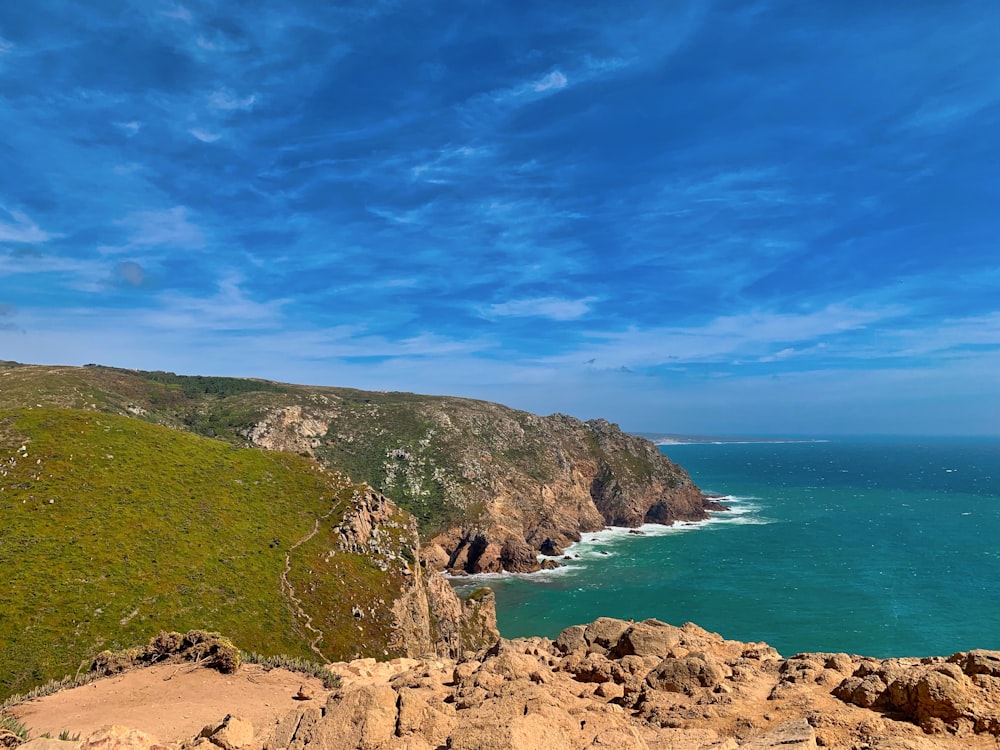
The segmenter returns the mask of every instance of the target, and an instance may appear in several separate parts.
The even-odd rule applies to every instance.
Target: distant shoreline
[[[639,436],[643,437],[658,445],[705,444],[784,444],[807,443],[829,443],[830,439],[818,438],[764,438],[742,437],[697,436],[654,433],[635,433]]]

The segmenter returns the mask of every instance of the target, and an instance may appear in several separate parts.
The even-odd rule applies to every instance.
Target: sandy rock
[[[970,701],[968,680],[957,665],[947,664],[901,676],[888,685],[887,695],[889,708],[900,712],[921,724],[931,719],[939,719],[948,724],[954,725],[968,710]]]
[[[617,657],[621,657],[630,655],[645,656],[655,656],[662,659],[670,652],[671,648],[679,644],[682,638],[682,630],[675,627],[654,619],[650,619],[636,624],[628,628],[620,637],[612,649],[612,654]]]
[[[691,695],[701,689],[715,687],[724,679],[725,673],[719,666],[699,656],[689,656],[682,659],[666,658],[646,676],[646,683],[654,689]]]
[[[15,738],[17,742],[7,745],[6,734],[0,734],[0,747],[11,748],[24,748],[27,750],[77,750],[80,744],[80,741],[72,741],[55,739],[42,737],[36,738],[23,742],[12,733],[6,733]]]
[[[170,750],[167,746],[159,744],[156,738],[142,731],[112,724],[95,731],[79,744],[79,750]]]
[[[556,639],[555,644],[559,651],[566,654],[579,650],[585,649],[587,645],[587,641],[585,637],[586,628],[584,626],[576,625],[567,628],[562,631]]]
[[[331,696],[326,705],[322,719],[317,725],[314,742],[326,750],[373,750],[388,742],[394,736],[397,718],[397,693],[386,685],[361,687],[348,691],[341,697]]]
[[[741,750],[768,750],[772,749],[789,750],[804,750],[817,747],[815,732],[806,719],[802,719],[780,725],[762,736],[752,739],[739,746]]]
[[[251,745],[254,738],[254,731],[251,723],[239,717],[228,715],[217,725],[205,727],[200,736],[206,738],[214,745],[225,750],[241,750]]]
[[[970,676],[980,674],[996,677],[1000,677],[1000,651],[974,650],[965,654],[963,659],[961,654],[956,654],[948,660],[959,662],[965,674]]]
[[[601,617],[596,620],[585,628],[584,637],[588,645],[595,645],[605,649],[611,649],[616,645],[623,634],[631,627],[632,623],[620,619]]]
[[[282,750],[290,747],[294,744],[300,747],[304,746],[306,737],[311,726],[315,725],[322,715],[321,710],[313,707],[291,710],[268,732],[263,735],[260,739],[262,750]]]

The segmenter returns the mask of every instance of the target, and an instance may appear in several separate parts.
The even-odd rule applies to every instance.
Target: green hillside
[[[400,571],[377,569],[367,557],[340,552],[330,555],[339,537],[335,528],[358,486],[298,455],[247,449],[136,419],[78,407],[108,407],[107,399],[127,400],[131,394],[97,388],[84,369],[35,373],[33,378],[19,378],[16,366],[0,382],[0,641],[0,698],[76,670],[81,661],[101,651],[143,643],[160,630],[206,629],[224,633],[242,647],[265,653],[315,657],[308,645],[313,638],[280,585],[287,552],[292,565],[288,577],[306,613],[326,635],[318,646],[329,659],[384,653],[391,625],[383,616],[354,621],[352,606],[373,607],[398,595]],[[190,403],[194,397],[160,382],[164,398]],[[313,530],[320,518],[318,533],[298,548],[291,548]],[[120,376],[126,386],[138,378]],[[41,397],[52,406],[35,405]]]

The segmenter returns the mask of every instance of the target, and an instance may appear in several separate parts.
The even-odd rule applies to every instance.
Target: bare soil
[[[102,726],[116,724],[145,731],[165,743],[189,740],[207,725],[216,723],[230,713],[251,721],[256,733],[274,724],[290,710],[303,704],[295,698],[301,686],[306,686],[319,706],[324,704],[329,693],[316,678],[280,669],[266,671],[258,665],[242,664],[237,672],[229,675],[189,664],[155,666],[126,673],[28,702],[7,711],[27,724],[33,738],[48,732],[54,737],[64,730],[84,737]]]

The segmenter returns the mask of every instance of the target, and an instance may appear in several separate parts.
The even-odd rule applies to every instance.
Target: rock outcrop
[[[842,654],[800,654],[786,660],[766,644],[729,641],[689,623],[680,628],[655,620],[632,622],[602,618],[588,625],[569,628],[554,641],[541,638],[506,640],[452,662],[419,661],[374,673],[368,681],[355,679],[363,669],[348,663],[331,667],[346,678],[322,708],[296,709],[257,739],[265,750],[374,748],[400,750],[407,748],[497,749],[668,748],[675,750],[789,750],[822,747],[879,750],[919,750],[923,748],[993,748],[1000,731],[996,717],[1000,716],[1000,652],[969,651],[946,659],[881,661]],[[866,708],[847,698],[858,676],[882,675],[884,702]]]
[[[604,747],[631,750],[801,750],[820,747],[853,750],[995,749],[1000,732],[1000,652],[969,651],[946,658],[877,660],[844,654],[806,653],[784,658],[766,644],[731,641],[689,623],[678,627],[655,620],[636,622],[602,618],[590,624],[568,628],[554,641],[542,638],[496,640],[490,646],[449,658],[395,659],[385,663],[367,659],[328,665],[340,679],[340,686],[298,699],[272,722],[254,726],[240,716],[239,706],[171,750],[424,750],[442,748],[454,750],[579,750]],[[24,750],[154,750],[156,739],[116,728],[91,734],[84,742],[32,741]],[[35,705],[32,716],[38,720],[45,710]]]
[[[389,645],[392,653],[423,657],[439,655],[455,657],[467,650],[474,650],[498,638],[494,595],[489,589],[482,589],[463,601],[440,573],[428,569],[421,558],[421,546],[416,520],[383,495],[369,488],[362,492],[356,492],[337,529],[340,549],[347,552],[362,554],[381,570],[398,570],[402,573],[399,594],[391,601],[392,621]]]
[[[704,520],[708,509],[723,509],[696,487],[685,471],[660,453],[652,442],[627,434],[603,419],[584,422],[562,414],[542,417],[487,402],[397,394],[349,392],[349,396],[338,389],[309,389],[311,399],[300,406],[276,408],[244,433],[250,441],[263,447],[304,449],[327,464],[369,484],[418,517],[426,544],[425,559],[430,567],[455,573],[528,572],[540,569],[538,554],[558,555],[585,532],[598,530],[608,525],[634,527],[646,523]],[[319,437],[321,423],[328,423],[326,433]]]

